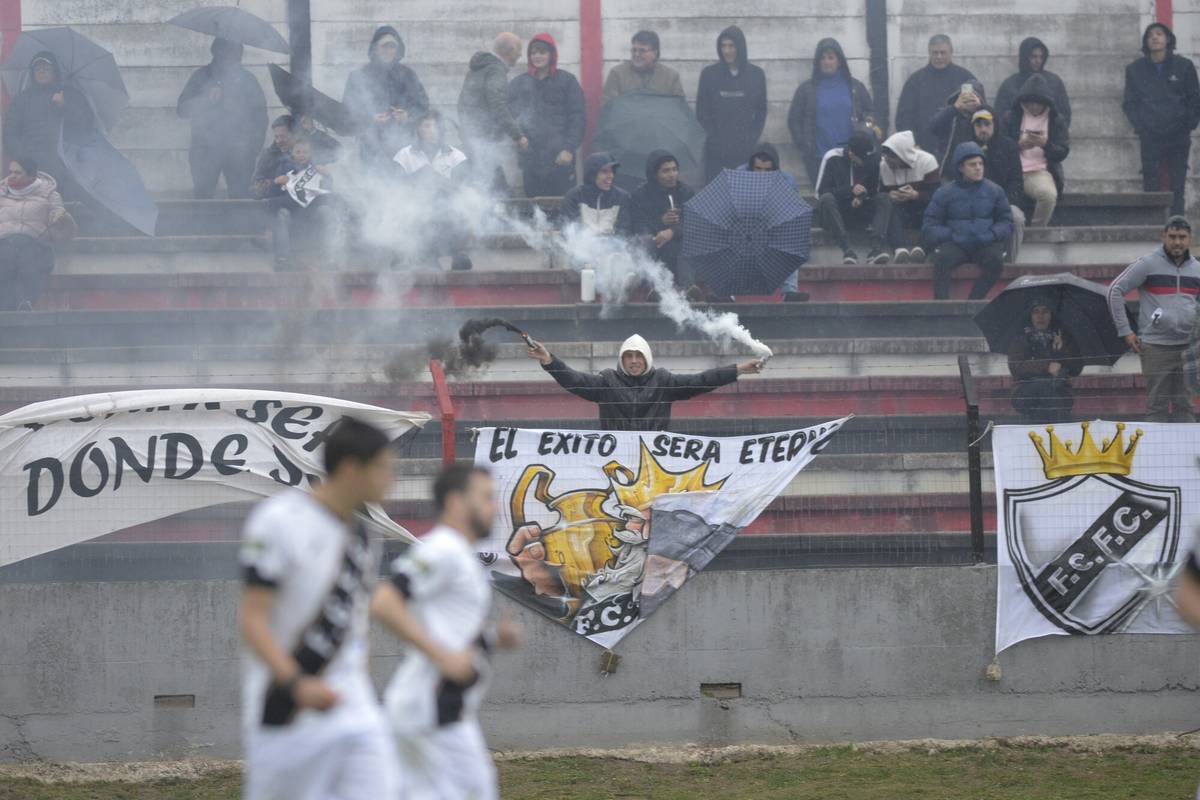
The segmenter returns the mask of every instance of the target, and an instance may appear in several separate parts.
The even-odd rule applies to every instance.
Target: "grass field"
[[[1084,753],[1053,747],[1005,747],[893,752],[867,752],[841,747],[809,750],[797,753],[736,757],[716,763],[649,763],[613,758],[571,757],[505,760],[499,764],[504,800],[634,800],[641,797],[665,800],[776,800],[992,800],[1191,799],[1200,774],[1200,750],[1136,748],[1114,752]],[[239,773],[226,769],[199,779],[171,778],[139,783],[105,782],[46,783],[26,778],[0,777],[0,800],[234,800],[239,797]]]

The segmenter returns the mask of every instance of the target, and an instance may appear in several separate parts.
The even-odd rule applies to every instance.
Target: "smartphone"
[[[965,94],[974,94],[975,92],[973,84],[970,82],[966,82],[961,85],[960,89],[960,93]]]

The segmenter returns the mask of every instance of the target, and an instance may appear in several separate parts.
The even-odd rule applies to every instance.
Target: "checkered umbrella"
[[[752,172],[727,169],[684,205],[682,256],[689,259],[697,279],[718,295],[773,293],[788,276],[807,261],[810,251],[811,208],[798,195],[792,182],[781,172]]]

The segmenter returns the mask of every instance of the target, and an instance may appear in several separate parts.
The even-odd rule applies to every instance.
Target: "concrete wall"
[[[1187,730],[1200,711],[1200,639],[1189,636],[1056,637],[1024,643],[1000,656],[1004,679],[993,684],[983,676],[992,653],[995,571],[990,566],[704,573],[624,642],[616,675],[598,675],[600,649],[521,609],[516,610],[528,633],[524,650],[502,656],[484,720],[492,746],[500,749],[625,745],[649,742],[804,742],[897,738]],[[237,669],[233,623],[238,585],[231,581],[0,584],[0,759],[117,760],[179,755],[232,756],[237,753]],[[700,697],[700,683],[741,683],[743,698],[724,701]],[[394,663],[395,643],[378,635],[373,670],[382,681]],[[195,708],[155,706],[154,695],[195,695]]]

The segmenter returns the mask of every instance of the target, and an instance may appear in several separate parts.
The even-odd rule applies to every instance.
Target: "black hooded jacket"
[[[694,196],[695,192],[680,180],[673,191],[667,192],[657,182],[657,172],[664,162],[672,160],[678,161],[674,155],[664,150],[656,150],[649,155],[646,166],[646,181],[633,193],[631,201],[633,231],[635,235],[653,236],[669,227],[674,233],[672,239],[661,248],[653,250],[657,259],[669,265],[677,262],[682,248],[683,237],[682,218],[679,224],[668,226],[663,223],[662,217],[671,208],[682,209],[684,204]]]
[[[845,55],[840,45],[835,39],[827,38],[819,42],[814,52],[811,77],[800,85],[794,93],[788,115],[788,125],[793,141],[806,158],[819,158],[825,154],[817,152],[817,119],[819,110],[817,106],[817,83],[820,73],[819,61],[821,53],[826,50],[832,50],[838,57],[840,70],[845,76],[850,88],[852,109],[851,122],[854,129],[867,125],[873,125],[873,108],[871,96],[865,85],[852,77]]]
[[[1046,79],[1049,92],[1058,113],[1069,127],[1071,122],[1071,108],[1068,94],[1065,85],[1060,76],[1046,69],[1050,54],[1047,46],[1038,37],[1028,37],[1020,43],[1018,59],[1018,72],[1008,77],[1001,85],[994,98],[994,104],[997,109],[1007,109],[1011,108],[1024,83],[1033,73],[1030,64],[1030,57],[1034,49],[1041,48],[1046,55],[1040,73]]]
[[[1159,66],[1152,61],[1146,42],[1150,29],[1161,23],[1153,23],[1143,34],[1143,56],[1126,67],[1122,109],[1139,138],[1167,139],[1184,138],[1200,124],[1200,84],[1192,61],[1175,53],[1175,35],[1168,30],[1167,59]]]
[[[738,26],[729,26],[717,38],[717,63],[706,66],[700,75],[696,99],[696,117],[707,134],[706,157],[724,167],[735,167],[744,162],[750,150],[759,140],[764,129],[767,115],[767,90],[765,73],[760,67],[749,63],[745,35]],[[737,75],[722,60],[720,50],[721,42],[727,39],[732,40],[738,50]]]
[[[936,147],[936,141],[930,139],[929,126],[933,118],[946,105],[946,98],[958,92],[963,84],[977,80],[970,71],[956,64],[951,64],[942,69],[937,69],[928,64],[912,74],[904,84],[897,104],[894,131],[912,131],[920,148],[933,152]]]
[[[57,60],[50,52],[41,52],[34,56],[20,92],[13,100],[5,117],[3,140],[6,156],[29,155],[39,163],[39,169],[53,176],[62,188],[66,177],[65,168],[58,153],[60,137],[67,142],[79,141],[96,129],[96,120],[88,99],[76,86],[64,80]],[[46,86],[39,85],[33,80],[32,64],[41,59],[49,60],[55,72],[56,79]],[[64,94],[61,106],[52,101],[53,96],[60,91]]]
[[[347,114],[360,137],[360,143],[369,156],[390,159],[411,137],[412,124],[430,105],[426,90],[414,71],[401,63],[405,53],[404,41],[394,27],[384,25],[375,30],[368,51],[368,63],[349,74],[343,93],[343,101]],[[378,63],[371,57],[379,40],[390,35],[400,42],[396,60],[389,65]],[[402,124],[394,120],[382,124],[375,123],[375,114],[391,111],[393,107],[408,110],[408,123]]]
[[[508,65],[494,53],[479,51],[472,56],[457,103],[460,128],[465,139],[475,139],[501,141],[506,137],[516,142],[524,135],[510,107],[508,89]]]
[[[854,185],[861,185],[867,190],[863,200],[871,199],[879,190],[879,168],[882,152],[876,147],[866,157],[862,165],[855,164],[846,153],[846,148],[842,148],[842,155],[825,157],[821,170],[820,184],[817,188],[817,195],[832,194],[841,205],[848,206],[854,199],[853,189]]]
[[[946,100],[945,104],[931,119],[923,138],[931,144],[931,152],[938,158],[942,175],[944,179],[957,173],[952,163],[953,154],[958,144],[973,140],[973,128],[970,114],[964,116],[954,105],[958,100],[962,87],[958,87]],[[976,95],[985,103],[984,86],[978,81],[972,81]]]
[[[599,189],[595,182],[596,177],[601,168],[613,161],[607,153],[594,153],[585,160],[583,167],[583,182],[568,192],[562,199],[559,212],[559,218],[562,223],[579,222],[582,216],[581,205],[601,210],[616,207],[620,208],[613,233],[620,235],[632,235],[632,218],[631,199],[629,193],[614,184],[612,188],[606,192]]]
[[[241,152],[257,152],[262,146],[268,123],[266,100],[259,82],[241,63],[242,45],[217,38],[211,46],[212,61],[192,74],[178,99],[177,114],[191,121],[191,148],[235,149]],[[213,100],[207,94],[214,89],[220,90],[220,99]]]
[[[1006,113],[998,130],[1010,139],[1019,144],[1024,114],[1020,101],[1024,98],[1037,99],[1049,105],[1049,127],[1046,145],[1044,149],[1048,170],[1055,180],[1057,191],[1060,197],[1064,190],[1064,172],[1062,163],[1070,153],[1070,142],[1069,129],[1054,107],[1047,81],[1040,73],[1033,73],[1022,87],[1010,110]]]
[[[1008,197],[1010,205],[1022,207],[1026,204],[1023,186],[1023,173],[1019,149],[1017,143],[1001,132],[999,121],[993,116],[993,135],[986,145],[975,139],[972,130],[972,140],[979,144],[985,155],[985,170],[984,177],[1000,186]]]
[[[582,143],[586,127],[585,100],[579,83],[574,75],[558,67],[558,52],[556,42],[547,34],[538,34],[529,43],[530,49],[537,41],[551,48],[550,70],[546,77],[539,79],[532,69],[514,78],[508,85],[509,106],[521,129],[529,140],[529,149],[519,155],[523,169],[551,168],[557,155],[564,150],[575,154]]]

